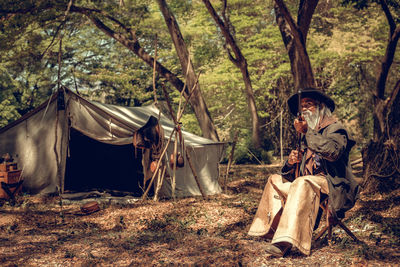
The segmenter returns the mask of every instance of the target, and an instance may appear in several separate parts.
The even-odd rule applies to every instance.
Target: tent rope
[[[59,196],[60,212],[62,223],[64,223],[65,219],[64,220],[63,203],[61,193],[63,192],[64,188],[62,176],[61,171],[61,166],[60,157],[58,153],[57,147],[58,139],[58,128],[59,118],[58,95],[57,100],[56,116],[55,127],[55,137],[54,150],[56,158],[57,170],[57,176],[59,183],[58,192]],[[62,101],[64,102],[61,104],[65,107],[64,97],[65,89],[61,92],[61,70],[62,50],[62,46],[63,32],[60,32],[59,39],[58,63],[58,71],[57,90],[57,94],[63,94]],[[62,24],[64,26],[67,20],[68,15],[73,2],[73,0],[70,0],[68,4],[65,12]],[[62,147],[62,139],[59,146]]]

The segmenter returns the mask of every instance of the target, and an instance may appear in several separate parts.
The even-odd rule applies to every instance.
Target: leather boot
[[[283,243],[269,244],[267,245],[266,250],[268,253],[276,257],[282,257],[286,255],[290,250],[292,246],[290,243],[282,242]]]

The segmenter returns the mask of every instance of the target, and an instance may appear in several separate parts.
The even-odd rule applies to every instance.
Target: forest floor
[[[63,201],[62,210],[58,197],[19,196],[13,206],[4,201],[0,203],[0,266],[181,266],[297,266],[301,265],[316,266],[400,266],[400,189],[387,194],[363,195],[354,208],[346,214],[345,223],[365,244],[358,244],[337,227],[333,233],[333,244],[329,246],[326,237],[312,244],[311,256],[303,256],[296,249],[284,258],[272,258],[264,251],[267,241],[246,234],[255,213],[268,175],[278,170],[277,165],[236,165],[231,168],[226,193],[210,197],[206,200],[196,197],[160,201],[127,199],[120,201],[96,199],[100,204],[101,210],[89,215],[82,215],[80,208],[84,202],[80,201]],[[221,177],[224,177],[226,166],[221,165]],[[322,220],[320,228],[325,224]]]

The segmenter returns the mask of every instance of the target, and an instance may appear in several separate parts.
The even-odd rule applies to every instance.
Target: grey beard
[[[308,110],[304,111],[302,114],[304,117],[307,123],[307,126],[313,130],[315,130],[317,125],[318,125],[319,119],[319,109],[318,106],[314,113]]]

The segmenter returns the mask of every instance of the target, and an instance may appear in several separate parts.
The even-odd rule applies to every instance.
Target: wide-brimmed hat
[[[298,112],[299,94],[301,99],[302,98],[306,98],[306,97],[314,99],[319,101],[325,103],[326,106],[333,112],[335,108],[335,104],[333,100],[328,96],[318,89],[309,87],[310,88],[305,88],[300,90],[289,98],[287,102],[291,113],[296,116]]]

